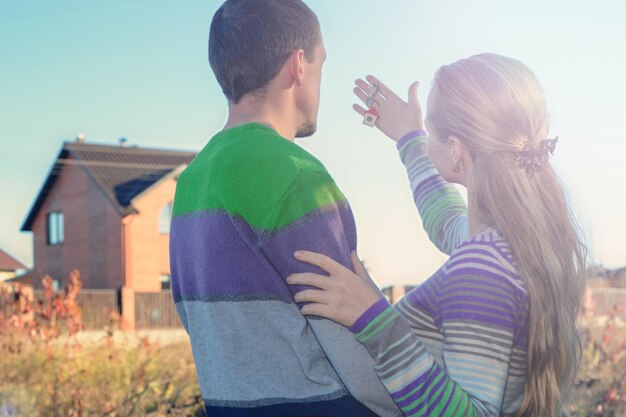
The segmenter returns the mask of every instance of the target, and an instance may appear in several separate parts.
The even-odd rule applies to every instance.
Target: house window
[[[159,233],[164,234],[169,234],[172,214],[172,210],[173,206],[172,202],[169,202],[162,208],[159,219],[159,226],[158,224]]]
[[[64,218],[63,213],[59,212],[51,212],[47,214],[47,243],[50,245],[56,245],[62,243],[64,240]]]
[[[160,278],[161,282],[161,290],[167,290],[171,289],[171,285],[170,276],[169,274],[161,274]]]

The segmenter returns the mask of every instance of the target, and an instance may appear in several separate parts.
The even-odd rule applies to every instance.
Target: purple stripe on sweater
[[[494,254],[488,251],[474,247],[468,248],[468,246],[473,244],[475,240],[471,240],[457,250],[451,258],[448,264],[448,267],[456,266],[465,262],[470,262],[475,261],[485,265],[493,267],[512,277],[516,276],[505,268],[502,265],[494,256]],[[462,255],[472,255],[471,259],[464,258],[462,259],[457,259]],[[479,243],[480,245],[484,245],[484,243]]]
[[[428,177],[420,183],[415,186],[414,193],[423,193],[434,190],[441,190],[443,185],[447,185],[447,184],[440,175],[435,174],[429,177]]]
[[[500,272],[504,275],[510,278],[516,278],[516,276],[496,261],[490,261],[494,258],[486,259],[477,255],[471,258],[467,258],[459,259],[457,252],[450,260],[446,266],[449,269],[460,266],[462,268],[457,268],[454,272],[466,269],[462,266],[465,264],[477,263],[486,267],[494,269]],[[467,269],[479,269],[480,267],[473,265],[468,265]],[[507,279],[503,277],[500,277],[500,281]]]
[[[262,253],[270,262],[281,278],[285,279],[289,274],[311,272],[324,275],[329,275],[329,273],[313,265],[299,261],[294,258],[293,253],[298,250],[312,251],[326,255],[345,267],[352,270],[352,262],[350,256],[351,251],[356,249],[357,242],[356,233],[356,227],[352,213],[348,205],[334,210],[326,209],[316,215],[312,215],[301,219],[277,235],[266,241],[260,249]]]
[[[433,286],[442,279],[443,270],[442,272],[443,265],[428,279],[422,284],[410,292],[406,296],[410,301],[410,303],[414,305],[423,307],[432,316],[433,310],[431,309],[432,303],[432,299],[429,295],[423,294],[427,289],[429,292],[433,291]],[[429,303],[427,303],[425,299],[427,296]]]
[[[460,389],[453,380],[449,380],[449,383],[451,383],[454,385],[452,389],[451,396],[450,394],[444,406],[441,411],[440,415],[445,415],[447,411],[450,406],[451,402],[455,395],[456,389]],[[445,393],[445,388],[444,391]]]
[[[446,189],[442,187],[443,180],[441,183],[427,184],[425,180],[423,183],[415,187],[414,193],[416,204],[421,207],[434,196],[437,196],[437,194],[441,194]]]
[[[522,335],[519,335],[514,341],[514,346],[519,349],[524,351],[527,347],[527,339],[525,335],[526,334]],[[525,326],[524,330],[527,334],[527,330]]]
[[[492,306],[463,304],[457,303],[451,305],[447,303],[441,307],[442,312],[441,317],[443,320],[447,320],[449,312],[463,312],[469,314],[474,313],[485,314],[489,314],[496,318],[507,320],[514,320],[515,316],[515,312],[513,309],[509,308],[505,311]]]
[[[472,271],[471,273],[475,275],[482,276],[484,275],[479,271],[485,271],[485,277],[494,278],[496,281],[507,284],[506,286],[510,288],[513,285],[505,278],[507,277],[514,280],[518,277],[499,264],[490,262],[478,257],[467,259],[458,259],[456,253],[446,265],[446,269],[449,271],[447,275],[451,277],[461,275],[467,274],[467,271]],[[502,275],[499,275],[485,268],[481,268],[481,266],[490,267],[498,271]],[[479,265],[471,265],[471,263],[480,264]],[[450,271],[453,267],[457,267],[454,270]]]
[[[463,282],[474,283],[480,283],[489,286],[494,286],[507,292],[508,293],[523,294],[523,292],[516,287],[515,287],[503,277],[495,273],[478,268],[465,267],[452,271],[446,273],[446,275],[449,279],[463,277]],[[494,280],[496,282],[484,280],[479,278],[489,278]]]
[[[406,410],[402,410],[406,412],[405,413],[410,415],[411,412],[417,410],[424,408],[432,399],[433,394],[447,381],[448,377],[444,373],[444,376],[434,385],[430,391],[430,393],[423,401],[418,403],[413,407]],[[410,399],[413,401],[405,400],[406,404],[407,405],[419,398],[431,387],[431,384],[426,384],[423,389],[411,395]],[[439,401],[435,401],[436,404]],[[430,415],[428,412],[426,415]],[[439,397],[441,397],[441,393]]]
[[[326,207],[298,220],[262,244],[258,244],[258,235],[242,218],[233,218],[223,211],[212,211],[173,219],[170,237],[170,255],[173,297],[264,296],[273,296],[288,300],[300,288],[288,286],[285,281],[288,275],[298,272],[313,272],[329,275],[317,267],[297,261],[292,254],[297,250],[307,250],[322,253],[336,260],[346,267],[351,268],[350,252],[356,248],[356,228],[351,209],[346,205],[333,208]]]
[[[453,190],[451,191],[447,188],[451,186],[451,185],[447,183],[438,176],[436,176],[431,178],[436,178],[439,183],[429,184],[425,183],[431,179],[425,181],[416,187],[415,186],[414,195],[416,204],[420,209],[424,207],[427,203],[433,204],[433,199],[440,198],[442,194],[450,194],[457,191]],[[464,209],[466,208],[462,206]]]
[[[517,302],[518,298],[511,287],[505,287],[499,283],[490,282],[483,279],[477,278],[473,275],[465,276],[456,282],[452,281],[449,282],[450,287],[454,286],[454,288],[450,288],[446,293],[446,295],[452,297],[464,292],[476,295],[483,294],[487,297],[491,297],[491,299],[507,300],[513,303]],[[500,290],[501,292],[495,291]]]
[[[430,311],[435,311],[435,309],[438,309],[436,300],[433,291],[432,284],[428,284],[420,286],[417,290],[421,296],[422,301],[425,302],[425,307]]]
[[[440,403],[441,402],[446,390],[443,388],[438,396],[433,400],[431,400],[431,402],[427,410],[426,415],[430,416],[432,412]],[[450,402],[451,396],[447,398],[446,404],[442,410],[441,409],[440,415],[445,415],[445,411],[447,407]],[[449,379],[447,378],[442,378],[447,381]]]
[[[499,309],[492,307],[483,305],[483,306],[468,305],[458,304],[453,305],[448,305],[442,306],[442,310],[441,319],[445,321],[449,318],[448,313],[463,313],[470,314],[474,313],[481,314],[487,314],[491,315],[495,318],[505,320],[515,320],[515,311],[509,310],[505,312]]]
[[[443,184],[444,186],[446,183],[440,175],[434,175],[430,177],[429,177],[416,186],[414,192],[422,192],[422,189],[427,189],[439,187]]]
[[[381,313],[389,307],[390,305],[386,298],[382,298],[371,306],[357,319],[353,325],[347,329],[356,334],[360,332],[373,320]]]
[[[399,391],[389,394],[395,400],[396,400],[406,395],[414,389],[423,384],[428,383],[429,380],[434,379],[442,372],[441,368],[434,363],[430,370],[425,372],[416,379]]]
[[[499,239],[495,232],[491,232],[487,231],[488,232],[482,232],[476,235],[469,240],[468,243],[472,242],[477,243],[481,243],[481,246],[486,247],[493,249],[497,253],[501,253],[500,249],[494,244],[494,239]],[[494,258],[495,255],[491,252],[487,251],[486,253],[490,258]],[[472,250],[477,250],[484,251],[487,249],[481,249],[475,248],[477,249],[469,249]],[[462,247],[460,249],[466,249],[468,248]]]
[[[425,186],[427,185],[434,184],[440,182],[445,182],[441,176],[439,175],[435,175],[433,176],[428,178],[421,183],[421,185]]]
[[[442,307],[446,305],[465,305],[469,308],[473,308],[472,305],[467,305],[467,302],[474,302],[481,304],[480,308],[489,307],[498,307],[509,312],[515,311],[514,306],[512,302],[506,303],[493,298],[495,297],[502,298],[501,294],[492,293],[488,291],[479,290],[481,295],[450,295],[444,296],[440,304]],[[473,294],[476,294],[476,288],[467,288],[468,291],[472,291]],[[455,292],[462,290],[461,288],[455,288]],[[513,301],[512,299],[507,301]]]
[[[523,294],[522,291],[499,272],[492,272],[482,268],[465,266],[451,271],[446,271],[446,276],[450,283],[461,284],[465,283],[472,284],[481,284],[484,286],[495,288],[510,294],[510,297],[515,297],[519,294]]]
[[[490,315],[497,319],[508,320],[513,320],[514,316],[514,313],[510,314],[505,314],[500,310],[489,307],[488,306],[478,307],[471,309],[464,305],[458,305],[454,306],[446,306],[441,316],[444,321],[449,317],[448,314],[466,314],[468,315],[477,313],[480,314]]]
[[[424,130],[423,129],[419,129],[407,133],[401,138],[400,138],[396,144],[397,149],[399,150],[408,142],[412,139],[420,137],[427,137],[428,133]]]
[[[255,245],[258,236],[244,220],[230,217],[225,211],[212,211],[189,216],[172,218],[170,237],[170,253],[171,275],[173,297],[199,297],[273,296],[290,301],[292,295],[287,286],[274,271]]]

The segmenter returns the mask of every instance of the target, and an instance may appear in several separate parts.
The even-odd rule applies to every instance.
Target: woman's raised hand
[[[406,134],[412,131],[424,128],[422,111],[417,96],[419,82],[415,82],[409,87],[408,96],[408,102],[404,101],[384,84],[374,77],[370,75],[366,77],[367,82],[358,78],[355,82],[356,86],[353,91],[365,104],[369,93],[369,85],[374,83],[378,85],[378,93],[375,95],[373,105],[379,113],[379,117],[375,124],[379,130],[396,142]],[[353,104],[353,109],[363,116],[367,109],[357,104]]]

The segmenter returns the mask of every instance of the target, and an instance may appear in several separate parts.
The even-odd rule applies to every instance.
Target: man
[[[223,131],[214,136],[179,178],[174,206],[170,247],[173,297],[181,320],[190,337],[205,406],[209,416],[397,416],[401,415],[374,372],[372,358],[345,327],[321,318],[307,319],[300,314],[286,279],[291,272],[319,271],[293,258],[295,250],[304,249],[324,253],[351,267],[350,253],[357,248],[354,218],[345,198],[319,160],[294,143],[294,139],[315,133],[325,50],[317,17],[301,0],[227,0],[215,14],[210,28],[209,61],[228,101],[229,117]]]

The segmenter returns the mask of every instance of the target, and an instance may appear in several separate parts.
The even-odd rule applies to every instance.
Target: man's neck
[[[276,131],[279,135],[293,142],[294,141],[297,129],[290,121],[293,117],[288,117],[294,112],[290,108],[282,108],[287,106],[270,105],[266,102],[260,103],[258,101],[244,100],[237,104],[229,104],[229,114],[228,119],[224,127],[224,130],[249,123],[258,123],[269,127]]]

